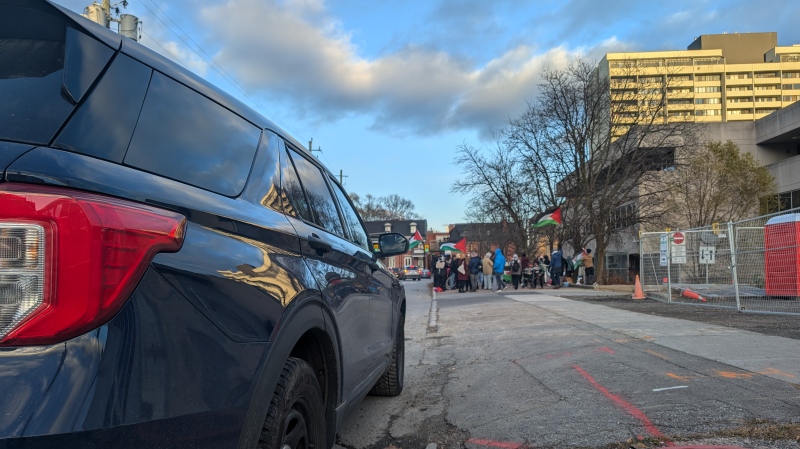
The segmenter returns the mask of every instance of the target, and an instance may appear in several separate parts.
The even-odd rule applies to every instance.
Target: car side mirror
[[[402,234],[396,233],[387,233],[385,234],[381,234],[378,239],[378,252],[381,257],[387,257],[406,253],[408,250],[409,242]]]

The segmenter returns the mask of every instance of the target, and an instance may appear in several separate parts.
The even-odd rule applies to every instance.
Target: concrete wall
[[[800,156],[795,156],[774,164],[772,164],[767,167],[772,175],[776,178],[777,190],[780,193],[800,189]]]

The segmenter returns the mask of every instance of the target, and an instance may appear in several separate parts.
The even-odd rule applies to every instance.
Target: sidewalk
[[[565,297],[554,296],[555,291],[544,291],[538,294],[508,294],[508,289],[503,297],[536,306],[567,317],[614,331],[632,338],[644,340],[672,349],[730,365],[751,372],[794,383],[800,382],[800,349],[796,340],[766,335],[725,327],[672,318],[661,317],[626,311],[609,307],[570,300]]]

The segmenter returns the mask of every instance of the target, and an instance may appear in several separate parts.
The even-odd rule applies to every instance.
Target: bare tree
[[[465,174],[453,184],[451,191],[471,195],[473,210],[468,211],[468,216],[484,219],[488,218],[497,222],[505,220],[513,231],[519,248],[528,249],[530,241],[530,219],[540,208],[537,194],[531,192],[538,188],[527,184],[526,168],[516,153],[509,151],[505,144],[502,132],[495,134],[495,147],[484,151],[466,144],[457,146],[455,162]]]
[[[411,201],[396,194],[391,194],[384,197],[377,197],[370,194],[366,194],[363,199],[356,193],[351,193],[350,197],[363,220],[367,221],[382,220],[403,220],[418,219],[419,215],[415,211],[415,206]]]
[[[640,76],[634,63],[624,77],[617,71],[612,79],[600,73],[596,64],[577,59],[563,69],[544,71],[538,95],[528,103],[527,109],[521,116],[508,120],[508,125],[495,136],[495,149],[484,153],[464,144],[457,149],[456,163],[467,173],[465,180],[457,182],[453,190],[490,200],[518,226],[518,232],[526,243],[558,240],[579,249],[594,241],[597,256],[596,269],[599,279],[605,267],[604,253],[620,229],[646,223],[662,223],[668,211],[662,206],[663,193],[667,187],[662,175],[677,168],[676,152],[697,142],[696,125],[687,118],[668,116],[667,104],[671,75]],[[541,228],[531,232],[531,218],[555,206],[562,206],[563,225],[555,229]]]

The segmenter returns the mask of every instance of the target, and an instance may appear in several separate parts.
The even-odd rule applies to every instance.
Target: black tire
[[[296,449],[323,448],[326,443],[325,434],[325,413],[321,390],[312,367],[302,359],[289,358],[285,364],[271,401],[258,445],[258,449]]]
[[[394,343],[391,355],[391,362],[388,370],[377,382],[373,387],[369,394],[376,396],[397,396],[401,394],[404,384],[404,357],[405,349],[404,326],[404,316],[401,316],[397,329]]]

